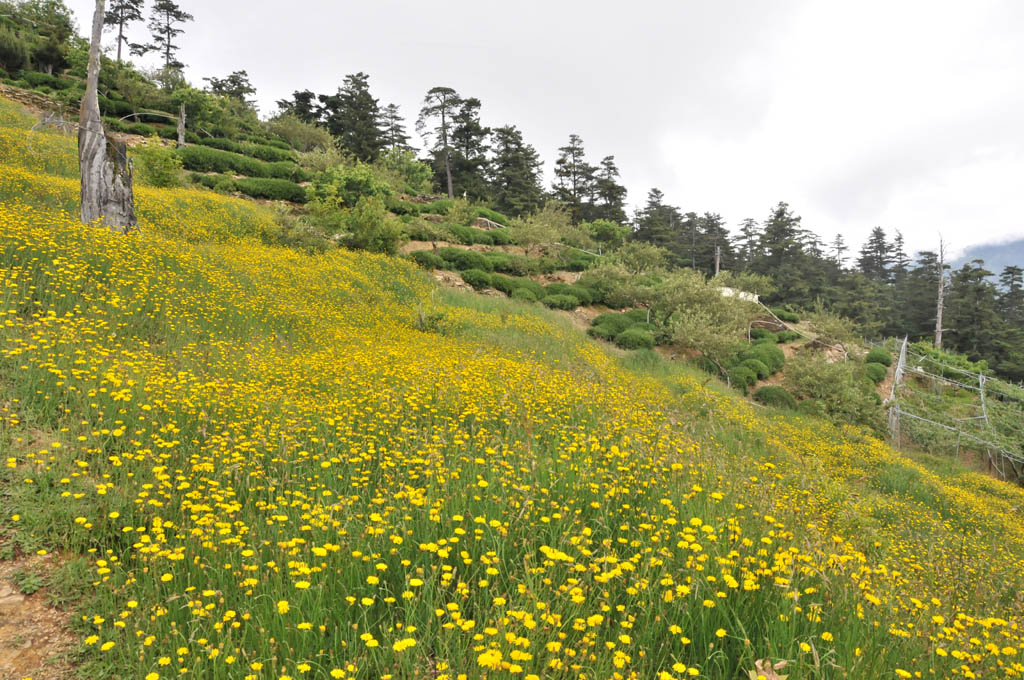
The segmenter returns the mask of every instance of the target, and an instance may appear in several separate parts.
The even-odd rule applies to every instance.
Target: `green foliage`
[[[588,233],[591,238],[602,247],[605,251],[618,249],[625,243],[630,231],[628,227],[607,219],[597,219],[591,222],[585,222],[580,225],[582,229]]]
[[[413,151],[397,149],[388,149],[383,152],[373,165],[380,179],[389,185],[394,192],[415,196],[425,194],[430,192],[433,173],[430,166],[417,160]]]
[[[888,372],[888,370],[886,366],[880,363],[869,362],[864,365],[865,375],[875,384],[882,382],[885,378]]]
[[[509,226],[511,239],[516,243],[524,247],[528,253],[544,246],[559,243],[562,234],[569,230],[571,223],[570,214],[557,201],[548,201],[541,210],[527,217],[514,219]]]
[[[494,245],[508,245],[512,243],[511,234],[507,228],[502,228],[498,229],[492,229],[488,231],[488,233],[493,241]]]
[[[754,344],[739,354],[740,360],[755,359],[764,363],[772,374],[781,370],[785,364],[785,355],[782,350],[773,344]]]
[[[471,269],[477,269],[489,272],[494,270],[493,264],[486,256],[480,253],[472,251],[447,247],[437,249],[436,253],[448,263],[452,269],[460,271]]]
[[[728,370],[727,374],[730,383],[733,388],[740,389],[745,395],[747,392],[747,388],[756,383],[757,379],[755,374],[748,368],[739,364]]]
[[[382,201],[375,196],[361,196],[346,216],[345,225],[348,232],[345,242],[352,247],[378,253],[394,254],[404,237],[401,225],[397,220],[388,214]]]
[[[393,194],[391,188],[378,178],[370,165],[357,161],[354,165],[336,166],[319,173],[315,176],[309,189],[310,201],[316,201],[321,210],[330,207],[334,208],[355,206],[362,197],[375,198],[382,201]]]
[[[11,579],[22,594],[30,596],[37,592],[46,585],[46,578],[35,569],[21,568],[14,571],[11,575]]]
[[[587,305],[592,304],[593,300],[593,293],[587,288],[578,284],[553,283],[544,287],[548,295],[570,295],[577,299],[580,304]]]
[[[652,349],[656,343],[652,333],[645,330],[633,328],[629,328],[615,336],[614,342],[618,347],[631,350]]]
[[[576,297],[566,294],[548,294],[541,299],[542,303],[549,308],[565,310],[572,310],[579,306],[580,302]]]
[[[268,130],[281,138],[290,146],[301,152],[308,152],[320,148],[330,148],[333,144],[333,139],[326,130],[318,126],[305,122],[291,114],[282,114],[271,119],[267,124]]]
[[[600,327],[608,330],[613,337],[626,330],[633,325],[634,321],[628,315],[610,312],[598,315],[592,322],[592,328]]]
[[[757,359],[750,358],[742,361],[739,365],[747,368],[753,372],[760,381],[768,377],[771,373],[769,367],[763,362]]]
[[[773,314],[782,321],[789,323],[799,323],[800,319],[799,315],[783,308],[778,307],[772,309]]]
[[[770,339],[771,342],[777,342],[777,338],[776,334],[766,329],[758,328],[750,330],[750,337],[752,341],[755,341],[763,339]]]
[[[820,401],[822,414],[834,422],[868,426],[880,432],[885,428],[876,398],[875,387],[868,381],[864,380],[856,362],[830,362],[823,354],[805,352],[798,354],[789,361],[786,371],[785,383],[788,390],[799,400],[812,399]]]
[[[4,25],[0,25],[0,63],[7,72],[13,73],[27,67],[29,63],[29,52],[28,45],[15,32]]]
[[[296,154],[290,150],[283,150],[273,146],[248,142],[241,143],[221,138],[200,138],[198,144],[251,157],[268,162],[296,162]]]
[[[490,274],[479,269],[469,269],[461,272],[462,280],[477,290],[488,288],[492,287],[492,279]]]
[[[784,387],[778,386],[765,386],[758,389],[753,395],[754,400],[764,405],[782,409],[797,410],[797,401]]]
[[[829,311],[819,304],[808,317],[812,330],[819,335],[819,339],[830,344],[837,344],[848,347],[856,343],[859,338],[856,324],[849,319]]]
[[[451,234],[446,226],[427,221],[418,217],[407,216],[402,218],[402,224],[408,238],[412,240],[429,241],[445,241],[451,239]],[[390,201],[386,201],[386,205],[390,208]]]
[[[454,199],[439,199],[423,206],[421,210],[422,214],[430,214],[442,216],[446,216],[449,210],[454,203]]]
[[[446,261],[443,258],[428,250],[421,250],[410,253],[410,258],[422,267],[429,270],[440,269],[444,269],[448,266]]]
[[[538,298],[534,292],[526,288],[516,288],[512,293],[511,298],[515,300],[530,302],[536,302]]]
[[[661,270],[665,268],[668,262],[668,250],[647,243],[636,241],[631,241],[623,246],[612,255],[611,261],[620,266],[627,272],[634,275]]]
[[[451,234],[461,243],[467,245],[481,244],[490,245],[495,245],[490,231],[453,224],[447,227]]]
[[[539,269],[537,260],[520,255],[496,252],[490,252],[485,255],[491,262],[494,270],[516,276],[525,276],[538,273]]]
[[[595,325],[587,329],[587,334],[598,339],[609,341],[613,341],[615,337],[620,331],[617,332],[609,326],[603,326]]]
[[[476,216],[483,217],[501,225],[508,227],[512,220],[507,216],[497,211],[481,206],[475,206],[474,208]]]
[[[141,145],[134,148],[131,152],[131,158],[139,178],[143,183],[162,188],[180,186],[182,165],[180,158],[175,154],[173,149],[163,145],[155,135]]]
[[[307,193],[304,187],[285,179],[261,178],[241,178],[233,182],[237,190],[251,197],[272,200],[287,201],[295,203],[305,203],[307,199]]]
[[[469,203],[466,199],[459,198],[451,200],[446,215],[449,221],[456,225],[467,227],[476,219],[477,215],[476,208]]]
[[[578,281],[594,293],[595,301],[603,304],[614,309],[620,309],[634,305],[638,300],[644,296],[644,288],[623,268],[616,266],[601,266],[584,272]]]
[[[876,363],[887,367],[892,365],[892,356],[888,350],[880,347],[877,347],[870,350],[865,358],[865,362],[870,363]]]
[[[291,179],[301,181],[306,178],[301,168],[290,162],[267,163],[242,155],[209,147],[193,145],[182,148],[175,151],[186,169],[202,172],[230,172],[250,177],[265,178]]]
[[[790,343],[801,339],[802,337],[797,331],[782,331],[775,334],[777,343],[782,344]]]

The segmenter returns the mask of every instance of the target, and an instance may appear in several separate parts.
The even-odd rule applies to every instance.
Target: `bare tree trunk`
[[[938,287],[935,335],[934,345],[938,349],[942,349],[943,317],[945,282],[944,270],[945,266],[945,245],[940,236],[940,246],[938,256],[938,276],[939,280]]]
[[[450,151],[446,147],[445,154],[445,163],[447,182],[447,188],[448,198],[450,199],[454,198],[453,188],[453,184],[450,161]]]
[[[96,0],[92,29],[92,40],[90,49],[86,91],[82,101],[79,128],[79,156],[81,176],[81,221],[86,224],[99,220],[115,231],[126,233],[136,225],[132,187],[132,174],[125,143],[119,140],[108,139],[103,129],[97,94],[105,0]]]
[[[179,113],[177,125],[177,147],[182,148],[186,146],[185,137],[186,113],[185,108],[185,104],[181,102],[179,109]]]
[[[721,254],[721,247],[717,245],[715,247],[715,257],[714,274],[717,278],[720,272]]]
[[[118,37],[117,60],[118,64],[121,64],[122,60],[122,45],[124,41],[123,33],[124,27],[124,19],[123,16],[119,24]]]

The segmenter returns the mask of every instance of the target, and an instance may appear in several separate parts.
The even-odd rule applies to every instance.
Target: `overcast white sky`
[[[381,104],[398,103],[411,130],[423,96],[431,86],[445,85],[482,100],[485,125],[516,124],[543,156],[548,176],[558,149],[571,133],[580,134],[592,163],[611,153],[616,157],[633,206],[640,206],[653,185],[685,211],[722,213],[733,229],[745,217],[763,218],[782,199],[829,243],[838,231],[858,246],[873,226],[902,231],[912,249],[934,249],[940,232],[958,250],[976,244],[1024,237],[1024,2],[1017,0],[860,0],[856,3],[833,0],[637,0],[633,2],[529,0],[514,3],[474,0],[337,2],[331,1],[179,0],[196,19],[182,36],[180,57],[192,82],[246,68],[257,90],[262,114],[274,112],[274,101],[302,89],[332,94],[346,74],[365,71]],[[83,27],[88,25],[94,3],[89,0],[68,0]],[[145,27],[139,23],[132,37],[145,39]]]

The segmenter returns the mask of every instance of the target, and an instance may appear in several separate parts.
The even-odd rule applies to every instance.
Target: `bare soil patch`
[[[42,588],[29,595],[23,594],[17,583],[19,574],[27,572],[44,574],[55,570],[55,557],[51,555],[26,557],[0,563],[0,679],[62,680],[73,677],[73,669],[69,656],[79,640],[70,628],[71,614],[48,606],[47,588]]]

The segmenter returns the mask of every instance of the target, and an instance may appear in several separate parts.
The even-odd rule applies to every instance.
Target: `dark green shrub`
[[[537,297],[534,292],[526,288],[516,288],[511,295],[512,299],[529,302],[537,302]]]
[[[758,359],[747,359],[741,362],[740,366],[745,367],[752,371],[756,376],[758,380],[762,380],[768,377],[770,373],[768,366]]]
[[[613,332],[613,335],[623,332],[633,325],[634,322],[628,315],[611,312],[598,315],[591,324],[595,327],[599,326]]]
[[[782,350],[775,345],[763,343],[753,345],[748,349],[741,353],[739,357],[741,361],[748,359],[756,359],[764,363],[772,374],[777,372],[782,369],[785,364],[785,356]]]
[[[651,333],[652,335],[656,335],[659,329],[653,324],[642,322],[640,323],[635,323],[629,327],[630,329],[641,330]]]
[[[886,349],[878,347],[871,349],[865,358],[865,363],[876,363],[887,367],[892,365],[892,356]]]
[[[810,416],[823,418],[827,416],[828,414],[826,406],[820,399],[804,399],[798,403],[797,410],[802,414]]]
[[[741,365],[731,368],[728,372],[729,383],[735,388],[742,390],[745,395],[747,392],[747,388],[756,382],[756,375],[750,369]]]
[[[588,305],[593,303],[593,293],[585,287],[575,284],[553,283],[545,286],[548,295],[570,295],[579,300],[580,304]]]
[[[132,123],[123,125],[123,132],[131,134],[149,137],[157,134],[157,128],[151,125],[144,123]]]
[[[608,341],[612,341],[618,333],[612,328],[605,326],[592,326],[587,329],[587,334],[596,338]]]
[[[757,339],[753,340],[753,344],[777,344],[777,337],[775,334],[771,334],[771,335]]]
[[[778,344],[790,343],[799,340],[802,336],[797,331],[787,331],[789,330],[775,333]]]
[[[494,265],[495,271],[499,271],[516,276],[526,276],[536,272],[536,267],[533,260],[524,256],[497,252],[492,252],[487,254]]]
[[[448,266],[445,260],[431,251],[427,250],[421,250],[410,253],[410,258],[422,267],[426,269],[444,269]]]
[[[448,211],[454,203],[454,200],[450,199],[442,199],[422,206],[421,213],[426,214],[443,215],[441,216],[447,215]]]
[[[239,191],[253,198],[287,201],[297,203],[305,203],[307,199],[307,193],[305,189],[297,184],[285,179],[259,178],[242,178],[235,181],[236,186]]]
[[[45,86],[52,88],[54,90],[68,89],[71,85],[70,81],[63,80],[48,74],[40,72],[30,72],[24,73],[24,78],[33,88],[37,88]]]
[[[489,252],[484,254],[491,262],[495,271],[500,272],[508,272],[512,267],[510,257],[506,254],[498,252]]]
[[[186,169],[204,172],[229,172],[250,177],[263,178],[291,179],[295,181],[306,181],[310,175],[294,164],[289,162],[267,163],[242,155],[205,146],[195,145],[176,150]]]
[[[575,296],[564,294],[549,294],[541,299],[542,303],[549,308],[565,310],[572,310],[579,306],[579,301]]]
[[[507,245],[511,244],[511,237],[507,229],[494,229],[487,232],[490,236],[494,245]]]
[[[448,247],[437,249],[436,253],[452,266],[451,268],[461,271],[471,269],[478,269],[489,272],[493,271],[493,266],[488,258],[482,254],[477,252]]]
[[[491,275],[488,273],[479,269],[469,269],[461,272],[461,276],[466,283],[478,290],[486,288],[490,288],[492,284]]]
[[[198,144],[251,157],[270,162],[276,162],[287,161],[294,162],[296,158],[294,152],[289,149],[282,149],[275,146],[259,143],[247,142],[241,143],[221,138],[202,138]]]
[[[508,217],[501,213],[481,206],[474,207],[477,216],[485,218],[507,227],[511,221]]]
[[[755,328],[750,330],[750,337],[751,341],[754,341],[766,338],[770,338],[774,343],[776,339],[776,334],[766,329],[760,328]]]
[[[754,400],[765,405],[784,409],[795,410],[797,407],[796,399],[784,388],[780,386],[765,386],[757,390],[753,395]]]
[[[631,310],[625,313],[627,317],[635,322],[647,322],[649,319],[649,310],[645,308],[639,308],[637,309]]]
[[[649,349],[653,348],[655,343],[653,334],[645,330],[630,328],[616,335],[614,340],[616,345],[621,348],[633,350],[642,349]]]
[[[866,363],[864,367],[866,376],[874,383],[877,384],[884,380],[888,372],[888,370],[886,366],[880,363]]]
[[[790,323],[799,323],[800,319],[799,315],[782,308],[773,308],[772,311],[776,317],[785,322]]]
[[[460,243],[467,245],[481,244],[488,245],[495,245],[491,236],[491,232],[471,227],[456,225],[452,224],[448,226],[449,231],[453,234]]]
[[[30,58],[28,46],[14,31],[5,26],[0,26],[0,62],[8,72],[14,73],[28,66]]]
[[[491,287],[504,293],[510,296],[515,289],[519,287],[517,278],[498,273],[491,275]]]

